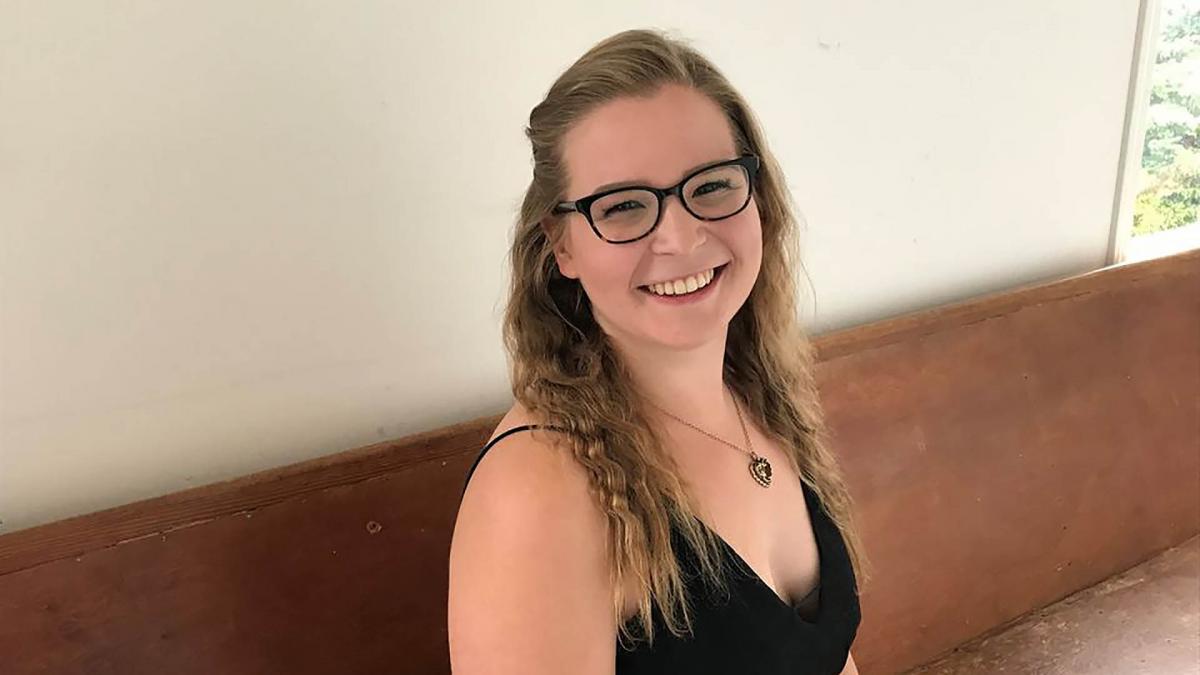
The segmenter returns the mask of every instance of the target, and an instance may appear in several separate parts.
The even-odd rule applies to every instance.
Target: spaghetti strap
[[[565,431],[565,429],[551,425],[541,425],[533,424],[531,425],[522,425],[511,428],[498,435],[485,445],[479,453],[467,473],[463,483],[462,494],[464,494],[468,483],[475,470],[485,454],[492,447],[499,441],[507,436],[516,432],[541,428],[559,431]]]

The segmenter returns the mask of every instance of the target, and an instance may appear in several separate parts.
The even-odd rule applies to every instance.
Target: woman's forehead
[[[568,195],[576,199],[611,183],[634,181],[660,186],[673,184],[694,167],[735,157],[736,149],[728,119],[719,106],[708,97],[692,88],[679,85],[666,85],[647,97],[623,97],[604,104],[583,117],[563,138],[563,156],[568,174]]]

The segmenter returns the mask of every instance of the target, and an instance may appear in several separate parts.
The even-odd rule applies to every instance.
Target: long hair
[[[651,95],[664,84],[684,84],[706,95],[725,112],[740,152],[755,152],[762,160],[754,192],[762,227],[763,249],[760,273],[748,298],[729,324],[722,376],[748,414],[787,453],[794,472],[813,489],[844,537],[858,579],[866,581],[862,546],[852,520],[851,502],[835,459],[823,443],[823,420],[813,376],[814,349],[798,324],[794,270],[798,260],[794,214],[784,178],[747,103],[710,61],[684,42],[653,30],[628,30],[599,42],[562,73],[530,115],[526,134],[532,146],[533,176],[523,198],[510,252],[511,282],[503,326],[513,394],[535,419],[566,432],[549,440],[567,449],[586,472],[591,493],[607,519],[607,544],[619,643],[641,636],[653,641],[653,610],[657,608],[668,631],[679,636],[692,629],[690,604],[671,535],[673,525],[696,555],[703,579],[722,593],[729,592],[715,535],[695,518],[696,507],[661,439],[665,437],[644,412],[646,401],[592,313],[590,302],[579,281],[561,275],[552,252],[563,232],[563,218],[551,214],[567,185],[561,140],[577,121],[602,104],[621,97]],[[622,622],[622,587],[638,588],[636,616]]]

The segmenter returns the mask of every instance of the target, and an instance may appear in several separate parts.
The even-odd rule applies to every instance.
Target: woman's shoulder
[[[529,425],[539,425],[544,423],[537,416],[532,413],[519,401],[515,401],[503,416],[488,438],[489,443],[502,433],[513,428]]]
[[[555,431],[540,429],[523,430],[513,433],[505,432],[522,426],[542,424],[518,403],[506,413],[489,438],[487,449],[479,456],[464,493],[461,508],[470,514],[509,527],[522,527],[531,521],[540,526],[548,513],[556,513],[581,519],[580,527],[595,519],[586,474]]]
[[[606,521],[592,497],[586,472],[574,458],[559,432],[541,428],[505,433],[527,425],[543,425],[542,421],[517,401],[503,417],[491,434],[469,477],[461,502],[456,527],[468,533],[484,528],[494,536],[514,541],[522,537],[545,540],[543,551],[560,546],[564,540],[581,537],[591,541],[603,541]],[[560,528],[574,533],[565,539],[556,531]]]
[[[514,490],[523,492],[528,489],[547,490],[546,497],[569,498],[582,485],[586,485],[586,476],[582,469],[573,459],[559,432],[545,428],[546,424],[537,416],[532,414],[517,401],[501,419],[492,432],[478,459],[467,490],[509,492]]]
[[[610,640],[611,594],[606,549],[605,518],[591,499],[585,473],[561,444],[555,442],[551,433],[518,432],[499,439],[479,461],[462,499],[451,543],[450,630],[461,646],[471,643],[472,659],[526,642],[528,635],[551,635],[574,624],[588,630],[570,631],[549,648],[575,654]],[[534,422],[517,409],[510,412],[492,435],[494,439],[511,427]],[[596,643],[586,648],[581,641]]]

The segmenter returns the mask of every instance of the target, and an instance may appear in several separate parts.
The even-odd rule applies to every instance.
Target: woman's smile
[[[650,297],[652,301],[670,305],[681,304],[689,304],[699,302],[715,293],[715,289],[728,263],[726,263],[701,273],[666,282],[652,284],[637,287],[639,291]]]

